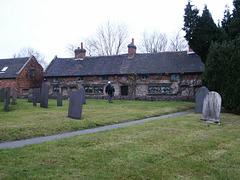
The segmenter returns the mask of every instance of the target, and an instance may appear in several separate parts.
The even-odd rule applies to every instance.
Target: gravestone
[[[82,101],[83,103],[81,104],[86,104],[85,90],[83,87],[79,89],[80,92],[82,97]]]
[[[8,87],[5,89],[4,102],[4,109],[7,113],[9,111],[10,97],[10,93],[11,89],[12,88]]]
[[[221,103],[221,96],[216,92],[212,91],[208,93],[207,93],[204,99],[203,106],[202,118],[201,121],[209,123],[212,123],[221,124],[220,121]]]
[[[33,100],[33,91],[34,90],[30,89],[28,91],[28,102],[32,102]]]
[[[47,108],[48,108],[48,100],[49,90],[50,88],[48,84],[47,83],[43,83],[42,85],[41,92],[41,100],[40,107]]]
[[[79,119],[79,120],[81,119],[82,111],[83,100],[81,91],[71,91],[70,94],[69,106],[68,113],[68,117],[75,119]]]
[[[11,104],[14,105],[18,104],[17,103],[17,89],[15,88],[13,88],[12,100]]]
[[[209,91],[204,85],[203,87],[199,88],[196,94],[196,98],[195,113],[197,114],[201,114],[202,112],[203,107],[203,103],[205,96]]]
[[[41,103],[41,89],[39,88],[34,88],[33,93],[33,106],[37,106],[37,103]]]
[[[0,102],[4,102],[5,92],[5,88],[1,88],[0,93]]]
[[[41,101],[41,88],[34,88],[33,94],[36,98],[36,103],[40,103]]]
[[[59,93],[57,95],[57,106],[62,106],[62,95],[63,94]]]

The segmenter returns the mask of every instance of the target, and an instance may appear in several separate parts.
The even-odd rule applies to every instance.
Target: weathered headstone
[[[41,88],[34,88],[34,90],[33,94],[36,98],[36,103],[40,103],[41,101]]]
[[[12,99],[11,105],[12,103],[12,105],[16,105],[17,103],[17,89],[15,88],[13,88]]]
[[[203,87],[199,88],[196,94],[196,98],[195,113],[197,114],[201,114],[203,109],[203,102],[206,95],[209,91],[204,85]]]
[[[212,91],[208,93],[207,93],[204,99],[203,108],[202,117],[201,121],[209,123],[214,123],[221,124],[220,121],[221,103],[222,102],[221,97],[217,92]]]
[[[82,104],[86,104],[85,90],[83,87],[78,90],[80,91],[82,98]]]
[[[50,88],[48,84],[47,83],[43,83],[42,85],[41,92],[41,100],[40,107],[47,108],[48,108],[48,100],[49,90]]]
[[[62,95],[63,94],[59,93],[57,95],[57,106],[62,106]]]
[[[5,88],[1,88],[0,93],[0,102],[4,102],[5,92]]]
[[[33,91],[34,90],[30,89],[28,91],[28,102],[32,102],[33,100]]]
[[[69,106],[68,113],[68,117],[75,119],[81,119],[82,111],[82,107],[83,103],[82,98],[82,93],[79,91],[71,91],[70,94]]]
[[[12,88],[8,87],[5,89],[4,104],[4,109],[7,113],[9,111],[10,97],[10,93],[11,89]]]

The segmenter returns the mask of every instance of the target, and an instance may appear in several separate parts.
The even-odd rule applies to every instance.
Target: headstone
[[[47,83],[43,83],[42,85],[41,92],[41,100],[40,107],[47,108],[48,108],[48,100],[49,90],[50,88],[48,84]]]
[[[34,88],[33,94],[36,98],[36,103],[40,103],[41,101],[41,88]]]
[[[32,102],[33,100],[33,91],[34,90],[30,89],[28,91],[28,102]]]
[[[4,109],[7,113],[9,111],[10,97],[10,93],[11,89],[12,88],[8,87],[5,89],[4,104]]]
[[[197,114],[201,114],[202,112],[203,107],[203,103],[205,96],[209,91],[204,85],[203,87],[199,88],[196,94],[196,98],[195,113]]]
[[[214,123],[221,124],[220,121],[221,103],[221,96],[216,92],[212,91],[208,93],[207,93],[204,99],[203,108],[202,117],[201,121],[209,123]]]
[[[17,103],[17,89],[15,88],[13,88],[12,99],[11,105],[12,103],[12,105],[16,105]]]
[[[63,94],[59,93],[57,95],[57,106],[62,106],[62,95]]]
[[[39,88],[34,88],[33,93],[33,106],[37,106],[37,103],[41,103],[41,89]]]
[[[82,99],[82,95],[81,91],[71,91],[70,94],[69,106],[68,113],[68,117],[75,119],[81,119],[82,111],[82,107],[83,103]]]
[[[1,88],[0,93],[0,102],[4,102],[5,92],[5,88]]]
[[[86,104],[85,90],[83,87],[79,89],[80,92],[82,97],[82,101],[83,103],[81,104]]]

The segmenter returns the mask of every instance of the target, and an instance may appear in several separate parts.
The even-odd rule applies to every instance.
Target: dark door
[[[125,96],[123,95],[127,96],[128,94],[128,86],[121,86],[121,95],[122,95]]]

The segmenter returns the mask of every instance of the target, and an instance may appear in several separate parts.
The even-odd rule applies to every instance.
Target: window
[[[141,80],[148,80],[149,78],[150,77],[146,74],[140,76]]]
[[[5,73],[8,68],[8,66],[4,66],[0,71],[0,73]]]
[[[165,93],[169,94],[170,92],[170,87],[168,86],[162,86],[161,85],[160,90],[161,93]]]
[[[85,92],[86,94],[93,93],[93,87],[87,86],[85,88],[84,86]]]
[[[58,82],[59,81],[58,77],[54,77],[53,80],[53,82]]]
[[[84,81],[84,77],[83,76],[79,76],[78,78],[77,76],[77,81]]]
[[[148,93],[155,94],[160,93],[158,91],[158,87],[156,86],[149,86],[148,89]]]
[[[35,77],[36,75],[35,69],[33,68],[31,69],[30,70],[30,75],[31,77]]]
[[[94,93],[99,94],[103,93],[103,87],[94,87]]]
[[[53,89],[54,94],[55,93],[59,93],[60,92],[60,88],[58,86],[54,86]]]
[[[170,86],[148,86],[148,93],[151,94],[169,94],[170,92]]]
[[[105,75],[103,76],[102,77],[102,81],[108,81],[109,80],[109,76]]]
[[[93,87],[89,86],[85,86],[84,89],[85,89],[85,93],[88,94],[103,94],[103,87],[101,86],[95,86]]]
[[[23,94],[24,93],[26,93],[30,90],[28,89],[22,89]]]
[[[175,81],[173,80],[177,81],[180,80],[180,75],[178,74],[171,74],[171,80]]]

